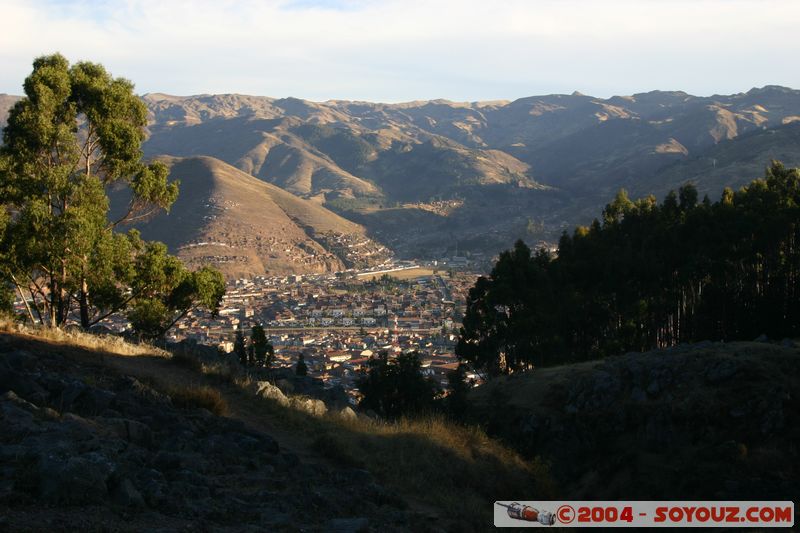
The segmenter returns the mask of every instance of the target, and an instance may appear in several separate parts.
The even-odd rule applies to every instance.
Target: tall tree
[[[370,357],[368,374],[360,379],[357,385],[363,396],[360,406],[374,411],[381,416],[392,419],[404,416],[418,414],[432,409],[436,391],[436,385],[422,374],[418,353],[399,354],[396,359],[389,360],[388,353],[384,351],[376,357]]]
[[[298,356],[295,372],[297,376],[306,376],[308,372],[308,367],[305,361],[304,355],[301,352]]]
[[[479,278],[467,297],[467,307],[456,351],[462,360],[489,375],[568,361],[596,358],[627,351],[639,351],[706,339],[725,340],[747,340],[764,333],[771,337],[793,337],[800,334],[800,247],[800,171],[772,161],[764,176],[736,192],[726,189],[716,203],[706,197],[699,203],[697,189],[690,184],[668,194],[660,205],[652,196],[634,202],[621,190],[590,227],[577,227],[572,235],[563,234],[554,258],[543,252],[532,254],[521,241],[510,251],[501,254],[489,277]]]
[[[262,366],[271,366],[274,355],[274,349],[269,343],[262,325],[257,324],[252,327],[251,332],[251,347],[253,351],[254,358],[256,363]]]
[[[141,147],[145,135],[146,109],[128,80],[112,77],[101,65],[84,61],[70,65],[60,53],[37,58],[24,84],[25,95],[10,111],[0,153],[0,207],[12,215],[0,247],[6,258],[0,275],[13,285],[28,306],[29,318],[53,326],[63,325],[74,309],[84,329],[131,304],[135,306],[131,316],[151,334],[169,324],[169,311],[178,316],[196,302],[213,309],[219,302],[219,280],[211,271],[161,273],[174,281],[171,285],[160,284],[161,294],[143,278],[153,278],[153,271],[142,272],[135,267],[138,261],[155,250],[142,244],[136,233],[127,236],[114,232],[121,224],[133,222],[170,207],[178,195],[178,182],[167,183],[167,169],[162,163],[143,163]],[[109,190],[128,188],[130,201],[120,217],[109,219]]]
[[[242,366],[248,366],[248,356],[246,342],[244,335],[240,327],[236,332],[235,336],[234,345],[234,353],[236,353]]]

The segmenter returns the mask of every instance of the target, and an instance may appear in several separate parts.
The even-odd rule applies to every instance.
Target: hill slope
[[[51,330],[37,335],[0,331],[0,473],[0,525],[9,530],[89,530],[142,531],[157,525],[162,532],[201,529],[233,531],[483,531],[491,520],[493,496],[535,488],[540,495],[548,486],[542,470],[476,430],[464,428],[436,419],[391,424],[317,411],[315,415],[284,405],[257,390],[278,390],[271,382],[246,380],[217,355],[213,346],[203,364],[186,352],[180,357],[111,339]],[[465,506],[459,513],[452,513],[453,505]]]
[[[795,444],[800,438],[800,351],[792,341],[781,344],[751,343],[702,343],[646,353],[632,353],[599,361],[553,367],[497,379],[472,391],[473,419],[484,424],[490,432],[531,456],[539,456],[552,463],[553,472],[565,495],[578,499],[706,499],[736,500],[759,499],[794,500],[800,495],[800,458]]]
[[[273,185],[265,183],[209,156],[184,159],[165,158],[170,167],[170,179],[181,180],[181,191],[178,199],[168,214],[163,214],[136,226],[145,238],[163,241],[191,266],[211,264],[221,269],[227,277],[295,273],[316,273],[340,270],[358,262],[377,260],[384,251],[366,238],[364,228],[339,216],[312,202],[297,197]],[[347,243],[364,243],[362,256],[348,255]],[[369,249],[376,252],[375,258],[365,255]]]

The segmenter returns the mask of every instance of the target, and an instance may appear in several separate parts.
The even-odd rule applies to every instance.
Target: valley
[[[380,263],[393,254],[402,259],[427,259],[470,254],[492,256],[519,238],[546,246],[578,224],[588,224],[620,187],[627,189],[631,197],[658,196],[691,181],[701,194],[717,195],[724,186],[738,187],[761,175],[770,159],[779,159],[789,166],[800,164],[800,92],[775,85],[736,94],[700,97],[677,91],[659,91],[601,99],[581,94],[533,96],[516,100],[463,103],[437,100],[390,104],[333,100],[324,102],[230,94],[181,97],[155,93],[142,96],[149,113],[145,156],[173,161],[172,179],[182,179],[182,193],[174,211],[142,226],[145,235],[161,239],[194,265],[204,261],[219,266],[230,280],[239,276],[321,272]],[[0,123],[17,96],[0,95]],[[200,218],[187,225],[186,211]],[[314,220],[304,220],[297,213],[308,213]],[[288,203],[296,207],[293,214],[286,212]],[[168,221],[170,231],[158,231]]]

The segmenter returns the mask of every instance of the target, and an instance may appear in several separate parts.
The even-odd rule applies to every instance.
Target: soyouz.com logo
[[[794,524],[794,503],[790,501],[523,501],[503,502],[497,501],[494,506],[494,526],[499,527],[726,527],[776,527],[791,528]]]

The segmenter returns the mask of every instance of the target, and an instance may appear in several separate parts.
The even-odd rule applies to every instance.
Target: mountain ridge
[[[230,94],[183,96],[152,93],[143,96],[149,112],[146,158],[212,156],[262,181],[270,183],[365,226],[366,234],[391,245],[402,256],[435,257],[468,251],[496,253],[518,239],[554,242],[563,230],[588,222],[622,186],[635,195],[662,194],[691,180],[701,183],[712,196],[720,193],[723,186],[740,187],[759,175],[769,160],[736,165],[736,161],[780,155],[788,166],[800,165],[800,147],[795,147],[781,128],[800,120],[800,91],[771,84],[729,95],[695,96],[682,91],[654,91],[600,98],[579,93],[536,95],[509,101],[454,102],[443,99],[390,103],[338,100],[315,102],[300,99]],[[709,180],[700,175],[704,160],[715,160]],[[0,118],[15,99],[0,96]],[[448,206],[444,215],[422,223],[443,203]],[[763,135],[758,143],[748,139],[768,130],[778,132],[775,136]],[[526,228],[541,228],[532,235]]]

